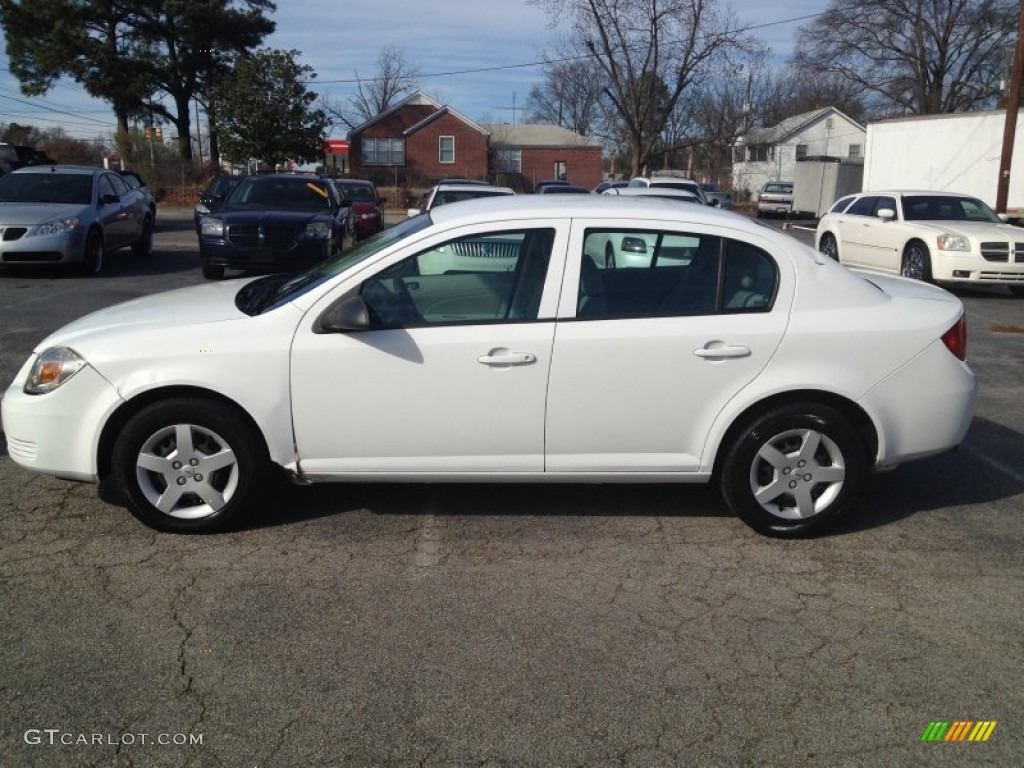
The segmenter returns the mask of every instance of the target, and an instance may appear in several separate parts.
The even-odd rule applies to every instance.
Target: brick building
[[[425,186],[445,178],[468,178],[495,181],[529,192],[537,181],[558,178],[592,189],[602,179],[602,150],[600,145],[563,128],[549,125],[506,125],[482,126],[418,91],[349,133],[350,170],[353,175],[372,178],[381,186],[400,185],[410,187]]]

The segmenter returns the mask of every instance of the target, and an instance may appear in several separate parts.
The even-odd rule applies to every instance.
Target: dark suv
[[[22,167],[55,164],[43,151],[30,147],[5,143],[0,143],[0,176]]]
[[[313,265],[340,251],[347,222],[348,203],[342,200],[331,180],[321,177],[290,174],[251,175],[240,180],[224,201],[219,211],[200,217],[199,244],[203,275],[209,279],[222,279],[226,268],[267,271],[296,271]]]

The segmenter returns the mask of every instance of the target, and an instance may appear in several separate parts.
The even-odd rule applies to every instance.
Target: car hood
[[[327,210],[319,211],[293,210],[241,209],[235,209],[223,206],[217,215],[226,225],[243,224],[262,224],[266,223],[302,225],[315,220],[326,220],[331,218],[331,212]]]
[[[223,282],[209,283],[138,298],[91,313],[57,330],[38,345],[37,350],[55,346],[70,346],[77,349],[80,344],[102,343],[103,338],[143,326],[154,327],[184,327],[207,323],[220,322],[247,317],[234,304],[235,295],[248,280],[232,280]]]
[[[956,234],[975,237],[982,240],[995,238],[999,239],[1024,240],[1024,232],[1018,227],[1009,224],[985,222],[940,220],[932,221],[921,220],[906,222],[938,233]]]
[[[30,226],[46,222],[54,219],[76,217],[80,216],[90,207],[77,204],[35,203],[0,202],[0,226]]]

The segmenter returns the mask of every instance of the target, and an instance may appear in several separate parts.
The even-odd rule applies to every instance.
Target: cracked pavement
[[[787,542],[762,538],[728,515],[713,489],[698,486],[386,485],[282,487],[245,530],[218,536],[184,537],[155,533],[97,495],[95,487],[30,474],[13,464],[0,444],[0,766],[712,766],[1019,765],[1024,749],[1024,555],[1024,409],[1020,401],[1024,335],[993,329],[1024,325],[1024,302],[993,291],[962,293],[970,323],[969,359],[983,382],[977,417],[963,449],[872,477],[856,518],[828,538]],[[0,276],[0,371],[4,387],[44,334],[93,308],[160,289],[202,282],[188,219],[162,210],[155,259],[139,267],[126,253],[109,258],[109,274],[95,280],[30,273]],[[931,720],[997,720],[988,743],[922,744],[919,738]],[[26,731],[48,729],[130,743],[73,745],[27,744]],[[140,744],[137,734],[202,734],[201,745]]]

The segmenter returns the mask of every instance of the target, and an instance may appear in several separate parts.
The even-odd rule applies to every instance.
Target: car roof
[[[967,197],[977,199],[976,195],[951,191],[923,190],[881,190],[863,191],[843,197],[858,196],[867,196],[865,195],[878,196],[885,195],[890,196],[919,195],[957,197]]]
[[[680,206],[679,201],[647,196],[600,195],[522,195],[481,198],[438,207],[429,213],[434,222],[446,225],[463,221],[467,224],[540,220],[553,218],[630,219],[689,223],[710,226],[722,226],[782,242],[794,242],[791,237],[746,217],[705,205]]]
[[[609,188],[600,194],[611,196],[646,197],[677,198],[695,201],[700,201],[697,195],[687,190],[680,189],[661,185],[654,185],[647,187],[631,187]]]
[[[24,174],[25,173],[53,173],[76,174],[84,175],[97,173],[109,170],[102,168],[85,166],[71,165],[43,164],[45,165],[28,166],[14,170],[12,173]]]

